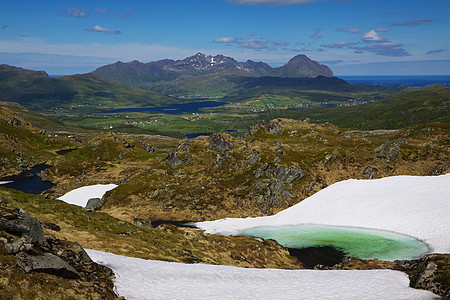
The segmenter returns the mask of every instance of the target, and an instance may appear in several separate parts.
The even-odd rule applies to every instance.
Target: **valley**
[[[449,114],[450,88],[440,85],[410,88],[403,87],[389,88],[356,85],[332,76],[325,67],[302,56],[293,58],[286,66],[274,69],[255,62],[239,63],[230,58],[198,54],[179,61],[163,61],[147,64],[136,62],[106,66],[92,73],[51,78],[46,73],[0,65],[0,220],[7,225],[10,220],[25,218],[19,207],[42,224],[42,236],[52,243],[51,247],[34,244],[27,250],[11,247],[27,237],[5,227],[0,227],[0,256],[9,268],[0,270],[1,275],[8,284],[19,278],[26,281],[32,291],[41,291],[43,297],[54,295],[48,285],[41,285],[39,276],[55,276],[47,273],[23,273],[18,265],[23,255],[61,254],[54,247],[63,241],[75,241],[91,255],[106,260],[113,254],[148,260],[253,268],[341,270],[401,269],[415,276],[426,276],[409,266],[420,263],[413,254],[405,263],[352,256],[336,246],[343,254],[337,263],[326,265],[296,253],[297,248],[286,248],[270,238],[263,239],[261,234],[228,235],[226,231],[235,218],[243,222],[282,215],[338,185],[350,180],[365,182],[393,181],[406,176],[440,181],[433,192],[437,202],[428,207],[435,220],[428,216],[413,226],[408,208],[392,207],[379,190],[380,200],[367,199],[362,202],[381,204],[368,208],[363,206],[358,216],[373,216],[377,213],[402,212],[396,218],[406,223],[393,222],[381,228],[352,217],[348,223],[328,224],[334,217],[312,219],[308,223],[380,229],[405,234],[426,242],[419,245],[422,259],[436,261],[432,280],[415,285],[447,298],[449,292],[445,275],[450,271],[442,262],[448,257],[448,241],[444,239],[435,252],[435,238],[445,228],[445,203],[442,196],[446,191],[441,182],[448,182],[449,154]],[[85,297],[113,297],[105,287],[112,286],[112,278],[103,274],[98,277],[81,276],[70,283],[62,281],[64,288]],[[52,184],[35,193],[18,191],[4,183],[17,178],[7,176],[23,174],[44,164],[50,166],[38,174],[40,180]],[[59,198],[78,188],[110,184],[114,188],[96,196],[88,196],[82,205]],[[359,209],[356,201],[349,206],[343,204],[336,208],[338,219]],[[20,291],[0,282],[10,298],[20,297]],[[209,222],[231,223],[226,229],[202,227]],[[406,194],[415,188],[406,181],[395,188]],[[60,256],[82,274],[88,271],[66,257]],[[427,234],[423,236],[405,229],[420,225]],[[99,206],[87,209],[84,204],[91,198],[97,198]],[[203,229],[176,226],[187,222]],[[146,68],[147,73],[134,76],[137,68]],[[411,207],[422,207],[423,203],[416,199]],[[308,220],[314,213],[306,213],[301,219]],[[314,76],[319,68],[325,75]],[[113,281],[120,284],[120,276]]]

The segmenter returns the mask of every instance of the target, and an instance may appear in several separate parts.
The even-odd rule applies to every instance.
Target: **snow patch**
[[[102,198],[105,193],[117,187],[117,185],[113,184],[104,185],[98,184],[99,185],[94,185],[81,187],[73,190],[58,198],[57,199],[65,202],[71,204],[83,207],[85,207],[87,203],[90,198]]]
[[[114,282],[119,295],[130,299],[423,299],[434,299],[438,296],[428,291],[410,288],[408,276],[402,272],[390,270],[349,271],[291,270],[267,269],[252,269],[224,266],[197,264],[186,264],[147,260],[122,256],[93,250],[86,249],[90,257],[98,263],[110,267],[116,275]]]
[[[293,206],[272,216],[240,219],[232,218],[196,223],[195,225],[209,233],[228,235],[238,235],[242,230],[258,226],[285,226],[305,224],[311,224],[360,227],[391,231],[414,237],[428,244],[434,253],[450,253],[450,174],[437,176],[396,176],[373,180],[361,180],[351,179],[336,183],[322,190]]]

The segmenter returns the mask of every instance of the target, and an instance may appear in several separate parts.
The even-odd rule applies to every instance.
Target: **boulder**
[[[18,267],[26,273],[33,272],[41,272],[51,274],[65,278],[76,279],[80,277],[77,271],[61,258],[53,254],[49,253],[45,253],[37,255],[30,255],[25,253],[21,253],[16,256],[17,260]]]
[[[174,151],[170,152],[166,158],[167,162],[172,169],[174,169],[182,165],[183,163],[183,161],[178,157],[177,152],[175,149]]]
[[[6,243],[4,246],[8,253],[14,255],[20,252],[32,252],[33,250],[33,246],[29,237],[25,237],[17,239],[10,243]]]
[[[102,200],[99,198],[90,198],[87,203],[84,209],[89,212],[94,212],[99,209],[102,203]]]
[[[22,122],[19,120],[13,117],[11,118],[6,118],[7,125],[15,127],[15,126],[19,126],[22,125]]]
[[[367,166],[364,170],[361,176],[364,178],[369,179],[373,179],[377,175],[377,171],[379,171],[375,168],[370,166]]]
[[[233,143],[227,141],[227,140],[224,134],[218,133],[213,133],[209,138],[209,149],[214,150],[220,152],[224,152],[229,151],[234,148],[234,147]]]

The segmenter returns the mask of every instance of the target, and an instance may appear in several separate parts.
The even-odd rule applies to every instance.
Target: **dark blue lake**
[[[227,104],[226,102],[212,101],[199,101],[197,102],[192,102],[179,104],[175,104],[164,106],[155,107],[137,108],[124,108],[112,110],[102,111],[102,113],[116,113],[137,112],[152,112],[168,114],[172,114],[195,113],[201,113],[202,108],[212,107],[216,107],[221,106]]]
[[[380,76],[382,75],[373,76],[369,75],[365,76],[349,76],[336,76],[338,77],[352,83],[371,86],[380,86],[384,87],[389,88],[395,87],[401,85],[409,87],[416,87],[428,85],[433,84],[442,84],[446,86],[450,86],[450,75],[414,75]]]
[[[18,175],[11,176],[0,178],[0,182],[10,182],[5,184],[1,184],[0,186],[14,189],[19,190],[23,192],[37,195],[53,186],[52,184],[42,181],[40,177],[37,176],[40,172],[50,167],[51,166],[43,164],[37,166]]]

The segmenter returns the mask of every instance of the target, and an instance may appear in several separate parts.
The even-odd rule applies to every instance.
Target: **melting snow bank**
[[[349,271],[291,270],[265,269],[250,269],[234,267],[198,264],[186,264],[147,260],[122,256],[93,250],[86,250],[90,256],[95,262],[110,267],[116,275],[114,282],[119,295],[124,296],[128,299],[262,299],[408,299],[437,299],[436,295],[427,291],[410,288],[408,276],[402,272],[389,270]]]
[[[398,176],[372,180],[358,180],[352,179],[336,183],[320,191],[298,204],[291,207],[272,216],[255,218],[235,219],[231,218],[197,223],[195,225],[208,233],[228,235],[239,235],[243,230],[258,226],[287,226],[305,224],[315,224],[369,228],[391,231],[414,237],[428,244],[434,253],[450,253],[450,174],[438,176]]]
[[[89,199],[94,198],[102,198],[104,194],[108,191],[113,189],[118,186],[114,184],[103,185],[99,184],[98,185],[94,185],[81,187],[73,190],[58,198],[56,198],[70,204],[85,207]]]

